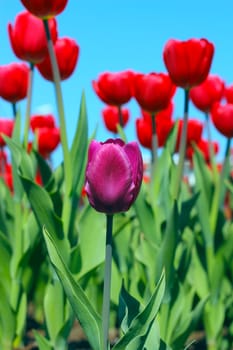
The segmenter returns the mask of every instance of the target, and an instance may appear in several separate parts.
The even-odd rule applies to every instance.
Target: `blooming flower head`
[[[148,74],[135,74],[133,81],[133,94],[138,103],[142,109],[148,112],[153,113],[157,112],[164,109],[168,106],[171,99],[175,93],[176,87],[172,82],[168,74],[162,73],[150,73]]]
[[[186,41],[181,41],[173,39],[168,40],[164,48],[163,53],[163,57],[165,65],[174,84],[180,87],[187,89],[200,84],[207,78],[211,65],[214,52],[214,45],[206,39],[195,39],[193,38]]]
[[[0,147],[3,147],[5,144],[5,142],[2,136],[3,135],[7,135],[5,136],[11,137],[11,136],[13,132],[14,124],[14,120],[10,119],[2,118],[0,120]]]
[[[116,72],[114,73],[106,72],[99,75],[98,79],[93,81],[92,84],[94,90],[100,99],[105,103],[110,105],[119,106],[126,103],[131,99],[132,95],[132,81],[134,73],[130,71],[124,71],[122,72]]]
[[[76,41],[68,37],[64,37],[62,38],[58,38],[54,46],[55,53],[56,57],[61,80],[67,79],[71,76],[74,71],[77,64],[80,49]],[[43,61],[37,64],[36,66],[42,76],[46,79],[50,81],[54,80],[53,76],[53,72],[50,60],[49,54],[47,54]]]
[[[27,11],[23,11],[17,15],[14,24],[9,23],[8,27],[8,31],[12,48],[16,56],[20,59],[33,63],[37,63],[43,60],[48,52],[47,43],[44,26],[42,21]],[[51,37],[54,43],[57,38],[57,27],[55,18],[48,20]]]
[[[207,79],[201,84],[197,86],[192,88],[190,91],[190,98],[194,105],[200,110],[204,112],[209,112],[211,108],[214,103],[220,101],[223,96],[224,92],[224,82],[219,76],[215,75],[208,75]]]
[[[34,15],[43,19],[50,18],[55,16],[62,12],[67,4],[68,0],[21,0],[22,3],[28,11]]]
[[[143,162],[141,153],[138,144],[135,142],[131,142],[126,144],[120,139],[110,139],[105,142],[101,143],[94,140],[90,143],[88,154],[88,159],[86,171],[86,180],[85,189],[90,203],[97,211],[106,213],[107,214],[112,214],[127,211],[135,200],[139,192],[143,175]]]
[[[104,122],[105,125],[108,130],[114,133],[116,133],[118,132],[117,127],[120,123],[119,113],[119,109],[115,106],[106,106],[102,111],[102,115]],[[126,125],[129,119],[129,110],[126,108],[122,108],[121,110],[123,125],[124,126]]]
[[[220,102],[216,102],[213,106],[211,110],[211,117],[214,125],[219,132],[228,138],[232,138],[233,136],[233,104],[229,103],[223,104],[218,103]]]
[[[35,114],[30,117],[30,126],[33,132],[35,132],[36,129],[44,127],[50,128],[54,128],[55,126],[55,117],[51,114],[42,115],[40,114]]]
[[[15,62],[1,66],[0,67],[0,96],[5,100],[12,103],[15,103],[25,98],[27,94],[28,85],[29,77],[29,67],[25,63],[21,62]]]
[[[233,84],[229,85],[225,87],[224,96],[226,98],[227,102],[233,104]]]

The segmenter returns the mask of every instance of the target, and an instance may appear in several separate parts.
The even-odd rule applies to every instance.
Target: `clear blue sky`
[[[104,71],[121,71],[127,69],[145,73],[166,71],[162,58],[163,48],[168,39],[173,38],[184,40],[194,37],[199,38],[204,37],[213,42],[215,46],[215,53],[211,69],[211,73],[220,75],[228,85],[233,83],[233,43],[232,0],[221,1],[205,0],[188,1],[182,0],[158,1],[154,0],[69,0],[65,11],[57,17],[59,36],[67,36],[76,39],[80,47],[80,57],[74,74],[67,80],[62,83],[69,141],[71,143],[77,118],[82,90],[85,90],[89,120],[89,133],[91,134],[98,124],[97,139],[104,140],[112,135],[104,128],[100,113],[104,105],[95,94],[92,88],[91,81]],[[1,0],[0,24],[0,64],[4,64],[18,60],[13,53],[8,39],[7,24],[14,21],[17,14],[24,9],[20,0]],[[57,116],[53,85],[42,79],[37,70],[35,74],[32,107],[32,114],[46,107]],[[140,115],[139,105],[133,100],[126,105],[130,109],[131,119],[125,130],[127,136],[130,141],[136,139],[135,126],[135,119]],[[175,106],[174,118],[182,116],[183,108],[183,91],[179,88],[174,98]],[[0,116],[5,117],[12,117],[11,106],[0,98]],[[225,139],[213,128],[213,137],[221,143],[221,155],[225,147]],[[190,116],[204,120],[202,113],[190,105]],[[61,152],[60,147],[53,156],[55,165],[60,162]],[[23,114],[25,110],[25,100],[19,105]]]

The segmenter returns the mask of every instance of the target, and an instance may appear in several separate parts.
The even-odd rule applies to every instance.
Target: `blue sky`
[[[162,57],[163,46],[171,38],[186,40],[193,37],[198,38],[204,37],[213,42],[215,46],[215,52],[211,72],[222,77],[227,84],[233,84],[233,48],[232,5],[231,0],[222,1],[220,6],[219,1],[203,0],[190,1],[122,0],[69,0],[65,11],[57,17],[59,36],[68,36],[76,40],[80,47],[80,57],[74,73],[70,78],[62,83],[68,135],[70,145],[73,138],[74,126],[77,120],[81,95],[83,89],[86,95],[89,123],[89,133],[91,134],[98,124],[97,139],[103,141],[112,135],[104,127],[101,117],[101,110],[104,106],[92,89],[91,81],[104,71],[114,72],[129,69],[142,73],[157,72],[166,72]],[[16,14],[25,9],[19,0],[1,0],[0,24],[0,65],[18,60],[13,53],[8,39],[7,26],[9,22],[14,22]],[[53,85],[49,82],[45,81],[36,70],[35,74],[32,107],[32,114],[42,110],[52,111],[57,118],[57,113]],[[131,117],[125,131],[129,141],[136,139],[135,120],[140,114],[140,110],[135,101],[131,100],[126,106],[130,109]],[[183,91],[178,89],[174,98],[175,106],[174,118],[181,117],[183,112]],[[0,116],[5,117],[12,117],[11,105],[0,99]],[[212,127],[213,138],[219,141],[221,146],[219,159],[224,152],[226,140]],[[203,120],[203,115],[190,104],[190,116]],[[53,156],[55,165],[61,161],[61,151],[60,146]],[[23,115],[25,109],[25,100],[19,105]],[[145,155],[149,154],[147,150],[142,149]]]

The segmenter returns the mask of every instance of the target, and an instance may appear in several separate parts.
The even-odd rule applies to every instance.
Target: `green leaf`
[[[128,349],[128,345],[135,341],[135,338],[138,338],[135,343],[135,347],[130,347],[130,350],[138,350],[137,344],[138,344],[142,341],[146,340],[146,337],[148,336],[148,330],[151,326],[156,317],[164,295],[165,288],[165,284],[164,273],[163,273],[155,289],[155,290],[148,303],[141,312],[137,314],[137,315],[132,321],[127,331],[119,341],[114,345],[113,350],[123,350]],[[142,337],[142,340],[139,339]],[[146,333],[147,335],[145,338]]]
[[[34,335],[39,348],[39,350],[53,350],[53,348],[49,341],[43,336],[39,333],[35,331],[33,333]]]
[[[132,321],[136,316],[139,312],[140,307],[140,303],[132,296],[128,293],[124,286],[124,282],[123,280],[120,293],[119,300],[119,320],[121,323],[121,328],[125,334]]]
[[[9,349],[14,339],[16,330],[16,320],[15,315],[13,311],[10,306],[8,298],[6,292],[1,283],[5,281],[1,281],[0,284],[0,301],[1,299],[0,306],[0,334],[2,334],[4,339],[0,339],[0,345],[1,343],[6,345],[6,349]],[[3,348],[4,350],[4,345]]]
[[[55,242],[53,238],[45,227],[43,230],[44,236],[48,251],[51,262],[54,267],[57,274],[63,286],[63,287],[75,314],[79,321],[90,343],[94,350],[102,350],[103,346],[102,333],[102,324],[101,319],[97,312],[94,309],[86,295],[81,287],[75,280],[73,276],[65,264],[59,252]]]

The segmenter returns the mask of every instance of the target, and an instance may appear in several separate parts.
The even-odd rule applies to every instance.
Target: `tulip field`
[[[71,76],[77,63],[80,48],[74,39],[58,36],[56,16],[66,10],[67,0],[20,0],[25,9],[8,26],[9,41],[16,58],[15,62],[0,66],[0,98],[12,105],[13,117],[0,119],[0,350],[219,350],[233,350],[233,189],[231,140],[233,136],[233,85],[227,86],[220,76],[209,74],[216,46],[206,38],[191,38],[185,41],[170,39],[165,43],[162,55],[167,72],[142,73],[131,70],[116,72],[102,72],[90,82],[97,99],[103,102],[102,121],[109,132],[109,139],[97,141],[96,133],[90,135],[85,93],[80,96],[79,113],[73,139],[69,147],[61,82]],[[35,70],[54,85],[58,118],[50,114],[31,114],[33,85],[33,75]],[[135,100],[142,114],[135,121],[136,139],[129,142],[124,129],[130,119],[127,104],[131,99]],[[219,145],[210,132],[213,127],[226,139],[226,147],[221,164],[217,159]],[[183,117],[174,119],[174,97],[179,88],[183,93]],[[190,117],[189,112],[191,103],[203,113],[203,122]],[[53,166],[52,157],[59,144],[62,151],[62,160],[58,166]],[[25,117],[20,110],[21,100],[26,100]],[[150,158],[145,160],[141,153],[143,149],[149,150]],[[201,137],[205,129],[207,138]]]

